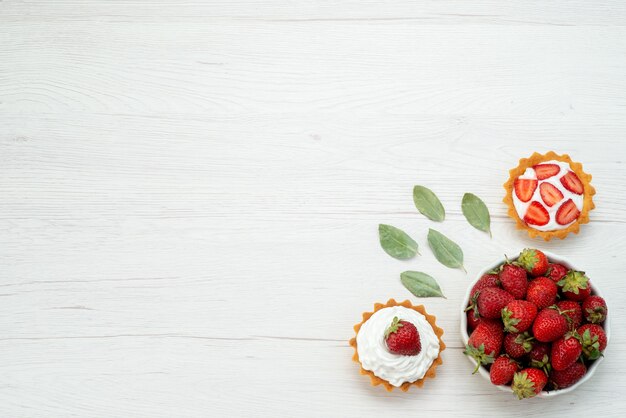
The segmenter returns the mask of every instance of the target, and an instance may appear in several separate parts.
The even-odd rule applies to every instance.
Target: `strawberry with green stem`
[[[529,333],[525,332],[523,333],[507,333],[505,336],[503,345],[506,353],[512,358],[517,359],[522,357],[531,351],[533,344],[534,339]]]
[[[417,355],[421,350],[421,343],[419,333],[415,325],[410,322],[394,317],[392,322],[385,332],[385,341],[389,351],[395,354],[411,356]]]
[[[481,320],[480,316],[476,313],[474,309],[471,309],[467,311],[467,322],[469,329],[473,331],[478,325],[479,324]]]
[[[542,276],[547,272],[549,263],[547,258],[545,254],[541,251],[537,249],[527,248],[520,253],[520,255],[516,261],[521,266],[533,277]]]
[[[477,363],[473,373],[477,372],[481,365],[487,365],[493,363],[495,359],[500,353],[504,337],[504,334],[501,322],[498,320],[483,318],[476,328],[470,336],[464,352],[464,354],[473,358]]]
[[[602,327],[596,324],[585,324],[578,328],[576,332],[580,335],[582,344],[582,353],[584,358],[588,360],[595,360],[604,354],[601,353],[605,350],[607,343],[607,336]]]
[[[556,303],[556,305],[560,311],[561,311],[569,318],[568,321],[571,329],[575,329],[582,324],[582,311],[580,303],[575,301],[567,300],[563,300]]]
[[[535,396],[541,392],[547,383],[547,375],[542,370],[530,367],[532,368],[527,368],[515,373],[512,386],[512,389],[516,396],[520,399],[530,398]]]
[[[591,291],[590,282],[584,272],[571,270],[560,280],[557,283],[562,292],[564,297],[569,300],[582,301],[588,297],[589,297]]]
[[[602,297],[595,295],[591,295],[584,300],[582,306],[582,311],[584,312],[585,318],[588,322],[592,323],[597,324],[604,322],[606,318],[607,314],[607,306],[605,301]]]
[[[549,343],[546,343],[535,341],[532,348],[528,354],[527,358],[529,362],[531,367],[542,369],[547,375],[551,369],[550,358],[551,346]]]
[[[523,332],[529,329],[533,322],[538,312],[537,306],[532,302],[521,300],[514,300],[509,303],[502,309],[501,314],[504,325],[504,330],[507,332],[516,333]]]

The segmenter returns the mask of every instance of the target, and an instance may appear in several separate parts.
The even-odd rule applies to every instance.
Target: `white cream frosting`
[[[539,164],[554,164],[560,166],[560,171],[555,175],[543,180],[539,180],[537,187],[531,199],[527,202],[522,202],[517,196],[514,189],[512,195],[515,208],[519,217],[523,220],[528,208],[534,200],[542,204],[548,212],[550,219],[548,223],[542,226],[531,224],[528,226],[540,231],[547,231],[563,229],[575,222],[576,220],[566,225],[560,225],[556,220],[556,214],[560,206],[571,198],[578,210],[582,212],[583,202],[583,195],[576,194],[566,189],[560,182],[560,178],[566,174],[571,170],[568,163],[554,160],[550,160]],[[558,189],[564,196],[562,201],[550,207],[545,204],[542,199],[540,193],[540,185],[545,182],[550,183]],[[535,171],[532,167],[528,167],[524,174],[518,177],[520,179],[537,179]]]
[[[374,313],[361,327],[357,335],[357,351],[363,369],[371,371],[378,377],[387,381],[394,386],[398,387],[407,382],[413,382],[424,377],[425,374],[439,354],[439,341],[433,329],[424,316],[417,311],[400,306],[384,308]],[[420,335],[421,351],[415,356],[398,355],[390,352],[387,348],[384,333],[396,316],[415,325]]]

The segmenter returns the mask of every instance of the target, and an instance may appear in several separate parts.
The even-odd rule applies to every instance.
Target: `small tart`
[[[596,207],[592,199],[596,192],[590,183],[592,176],[584,172],[581,163],[573,162],[567,154],[559,155],[551,151],[545,154],[534,153],[528,158],[521,158],[517,167],[509,171],[509,179],[503,184],[506,191],[503,201],[508,207],[508,215],[515,220],[517,229],[526,230],[531,238],[540,237],[547,241],[553,238],[563,239],[570,233],[578,234],[581,224],[589,223],[589,212]],[[583,190],[581,195],[564,189],[560,189],[567,195],[553,207],[545,204],[539,196],[540,187],[536,188],[532,198],[527,204],[541,205],[550,212],[548,227],[538,227],[527,223],[524,219],[524,214],[519,213],[520,207],[524,207],[525,202],[520,200],[515,191],[515,181],[519,178],[527,179],[529,172],[534,172],[532,167],[541,164],[559,164],[566,167],[575,174],[582,184]],[[567,202],[569,197],[576,199],[576,209],[580,212],[577,218],[571,223],[564,225],[555,224],[554,214],[560,206]],[[554,180],[564,176],[562,168],[558,173],[546,179],[535,177],[539,184],[548,183],[561,187]],[[549,185],[547,186],[553,190],[557,189]],[[562,196],[563,193],[556,192]],[[550,228],[551,224],[555,228]]]
[[[432,328],[438,340],[439,346],[439,355],[434,359],[422,378],[411,382],[405,382],[398,386],[393,386],[390,382],[375,375],[372,371],[366,370],[362,367],[359,357],[357,343],[357,337],[350,339],[349,343],[355,350],[352,360],[360,364],[360,373],[369,376],[371,381],[372,386],[383,385],[387,391],[391,391],[395,388],[398,388],[405,392],[412,386],[422,387],[426,378],[436,378],[436,368],[442,364],[441,353],[446,347],[442,339],[443,330],[436,325],[436,317],[428,314],[425,310],[423,305],[413,306],[409,300],[398,303],[393,299],[389,299],[386,304],[375,303],[373,312],[364,312],[362,315],[362,321],[353,327],[357,335],[362,326],[377,312],[385,308],[399,306],[413,310],[423,315],[427,322]]]

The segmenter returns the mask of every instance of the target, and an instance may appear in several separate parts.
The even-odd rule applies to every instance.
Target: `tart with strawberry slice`
[[[589,223],[589,212],[595,207],[592,198],[596,191],[590,184],[592,176],[584,172],[580,163],[573,162],[568,155],[559,155],[551,151],[545,154],[534,153],[531,157],[520,160],[518,166],[510,171],[510,177],[504,185],[507,194],[503,200],[509,207],[508,213],[516,222],[517,228],[526,230],[531,237],[539,236],[547,241],[553,238],[563,239],[570,233],[578,233],[581,224]]]
[[[357,335],[349,341],[354,350],[353,360],[359,363],[361,374],[368,375],[373,386],[383,385],[388,392],[396,388],[406,391],[413,385],[422,387],[426,378],[434,378],[436,374],[435,368],[442,364],[441,353],[446,347],[442,340],[443,330],[436,325],[435,318],[427,313],[422,305],[414,306],[407,300],[398,304],[393,298],[385,304],[375,303],[373,312],[363,313],[363,321],[353,327]]]

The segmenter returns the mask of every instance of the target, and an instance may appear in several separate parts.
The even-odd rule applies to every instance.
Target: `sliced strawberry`
[[[578,177],[574,172],[570,171],[566,174],[560,178],[561,184],[568,190],[576,194],[582,194],[584,190],[584,186]]]
[[[540,186],[540,191],[541,197],[545,204],[550,207],[559,202],[563,199],[563,195],[560,190],[553,185],[544,181]]]
[[[532,167],[535,171],[538,180],[543,180],[550,177],[554,176],[560,172],[560,167],[555,164],[540,164]]]
[[[534,179],[521,179],[517,178],[514,183],[515,192],[518,198],[523,202],[528,202],[532,197],[534,192],[537,187],[538,182]]]
[[[578,218],[580,214],[580,212],[573,201],[569,199],[558,208],[556,215],[556,221],[561,225],[566,225],[572,222]]]
[[[550,220],[548,212],[540,202],[533,201],[528,208],[525,216],[524,217],[524,221],[529,224],[540,226],[546,225]]]

